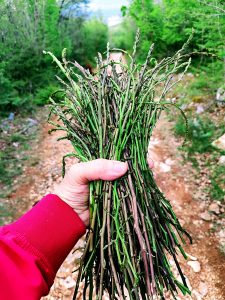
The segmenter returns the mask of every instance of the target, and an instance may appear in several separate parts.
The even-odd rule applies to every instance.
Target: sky
[[[90,10],[93,15],[102,16],[109,26],[113,26],[119,24],[121,21],[121,14],[120,7],[124,5],[128,5],[129,1],[127,0],[90,0],[90,2],[88,6]]]

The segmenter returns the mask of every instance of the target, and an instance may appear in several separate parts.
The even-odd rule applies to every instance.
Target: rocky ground
[[[179,217],[183,226],[190,232],[193,238],[193,244],[184,246],[189,258],[186,261],[180,257],[180,261],[192,292],[192,296],[185,296],[179,295],[177,299],[210,300],[225,300],[225,295],[224,283],[225,281],[225,255],[220,248],[225,242],[224,215],[224,207],[216,202],[212,204],[207,196],[200,188],[201,181],[204,176],[199,175],[199,181],[196,181],[192,167],[188,162],[184,164],[180,152],[176,149],[182,143],[174,137],[171,130],[171,125],[164,116],[154,131],[150,146],[150,156],[155,162],[154,174],[158,184],[165,194],[170,199],[175,211]],[[62,133],[58,132],[49,135],[48,132],[51,126],[44,122],[41,127],[41,132],[37,140],[33,141],[33,145],[30,151],[30,161],[34,160],[35,164],[27,163],[20,178],[16,179],[14,191],[8,196],[7,200],[14,209],[14,219],[30,208],[38,200],[47,193],[52,192],[54,184],[60,180],[61,176],[61,160],[62,156],[71,151],[73,147],[66,141],[56,142]],[[74,253],[70,253],[65,262],[57,273],[55,282],[48,296],[42,299],[55,300],[60,299],[67,300],[71,300],[76,280],[77,273],[71,273],[79,264],[79,257],[83,251],[79,250]],[[68,166],[76,161],[74,159],[68,159]],[[82,248],[82,239],[75,248]],[[82,285],[80,288],[80,296],[76,299],[82,299]],[[166,299],[170,299],[169,294]]]

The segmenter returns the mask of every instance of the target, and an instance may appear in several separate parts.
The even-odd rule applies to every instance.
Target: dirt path
[[[150,144],[150,155],[155,162],[155,166],[154,170],[156,179],[158,184],[172,204],[176,213],[179,218],[181,223],[193,237],[193,244],[185,247],[186,252],[192,256],[187,261],[181,259],[182,268],[189,281],[192,292],[192,296],[184,297],[180,296],[180,299],[213,300],[225,300],[225,256],[221,254],[218,248],[218,242],[213,234],[210,234],[210,223],[206,222],[201,219],[200,215],[205,208],[204,203],[197,201],[192,198],[192,192],[196,187],[190,184],[189,180],[190,165],[182,165],[182,159],[179,154],[177,147],[181,145],[171,133],[170,124],[165,118],[162,118],[154,131],[153,138]],[[189,263],[193,265],[193,261],[195,261],[194,265],[197,269],[200,266],[199,272],[195,272]]]
[[[210,224],[202,220],[199,216],[203,209],[202,203],[192,199],[191,195],[194,188],[188,181],[188,175],[190,166],[183,166],[181,158],[177,149],[179,143],[172,135],[170,129],[170,125],[164,117],[159,123],[155,130],[151,143],[151,156],[155,162],[154,172],[159,185],[171,202],[184,227],[193,235],[193,246],[187,245],[185,248],[188,254],[193,255],[185,262],[181,257],[180,259],[184,272],[189,279],[192,296],[188,296],[184,297],[179,295],[179,299],[186,299],[225,300],[225,295],[224,283],[225,281],[225,256],[222,256],[217,248],[218,244],[214,235],[209,233]],[[20,184],[10,198],[10,202],[15,204],[19,208],[16,212],[16,218],[32,206],[34,202],[38,200],[47,193],[52,192],[54,184],[60,180],[61,168],[61,159],[64,154],[71,152],[72,148],[68,141],[63,141],[57,142],[57,138],[62,135],[59,131],[51,135],[48,135],[49,125],[44,124],[40,137],[40,140],[32,150],[33,156],[37,158],[39,162],[32,166],[25,168],[23,178]],[[68,300],[72,298],[73,288],[75,284],[76,274],[71,272],[78,261],[81,251],[74,254],[70,254],[58,272],[55,282],[50,294],[43,299],[53,300],[60,299]],[[190,264],[194,264],[194,267],[200,269],[194,271]],[[70,159],[70,164],[74,161]]]

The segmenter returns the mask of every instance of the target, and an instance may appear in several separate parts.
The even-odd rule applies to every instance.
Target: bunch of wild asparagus
[[[103,158],[123,161],[127,161],[129,166],[128,174],[120,179],[113,182],[105,182],[101,181],[90,183],[90,228],[87,233],[84,252],[81,259],[78,277],[74,295],[75,300],[78,292],[79,284],[84,281],[83,299],[92,299],[96,296],[100,300],[106,291],[111,299],[153,299],[155,294],[164,300],[164,292],[169,290],[175,298],[179,288],[183,293],[189,292],[185,279],[176,257],[179,250],[185,258],[186,256],[181,244],[186,236],[190,237],[180,224],[169,202],[157,186],[147,162],[148,146],[152,132],[162,110],[172,104],[165,101],[165,95],[182,77],[191,62],[184,55],[185,46],[173,56],[166,58],[159,62],[152,58],[153,45],[149,50],[144,64],[140,66],[135,60],[139,37],[137,33],[132,55],[122,50],[107,48],[105,61],[99,53],[97,60],[97,72],[93,75],[75,62],[66,61],[64,50],[61,63],[53,54],[48,52],[61,70],[63,76],[58,78],[63,86],[62,90],[56,92],[51,98],[51,114],[57,115],[61,123],[54,123],[54,130],[64,130],[66,135],[62,138],[69,139],[74,147],[74,153],[67,154],[63,159],[63,165],[65,169],[65,158],[69,156],[75,156],[81,161],[87,161],[98,158]],[[122,51],[129,60],[129,64],[109,60],[111,51]],[[182,283],[175,278],[168,258],[173,259],[181,277]],[[61,101],[56,102],[53,97],[57,94],[61,96]],[[178,79],[174,80],[174,73],[179,73]],[[156,90],[159,94],[156,99]]]

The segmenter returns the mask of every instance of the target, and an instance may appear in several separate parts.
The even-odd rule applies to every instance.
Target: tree
[[[42,54],[44,50],[51,51],[59,58],[63,48],[67,48],[70,59],[75,59],[79,62],[84,64],[89,61],[93,61],[92,57],[106,45],[107,39],[107,26],[99,20],[91,20],[84,23],[86,16],[84,8],[89,0],[62,0],[59,4],[57,0],[0,0],[0,79],[1,89],[0,104],[1,110],[6,109],[15,109],[23,103],[25,98],[28,102],[32,102],[36,94],[48,94],[42,89],[53,90],[50,88],[54,77],[53,66],[49,57]]]
[[[137,28],[136,23],[135,25],[134,20],[127,16],[127,17],[124,18],[122,23],[113,27],[109,28],[109,35],[110,43],[111,47],[120,48],[126,50],[131,51],[132,49]]]
[[[103,52],[106,50],[106,46],[108,39],[108,28],[106,24],[100,19],[96,18],[92,18],[94,19],[87,20],[84,24],[82,31],[82,37],[81,48],[83,52],[82,58],[83,56],[82,62],[85,64],[95,64],[95,57],[98,53],[99,52]]]
[[[141,36],[141,42],[140,46],[139,55],[140,60],[144,60],[147,52],[149,48],[150,44],[155,43],[155,53],[162,53],[164,46],[162,39],[163,31],[163,19],[162,8],[161,4],[156,4],[151,0],[133,0],[129,8],[129,12],[130,16],[134,18],[135,21],[138,28],[140,28]]]

